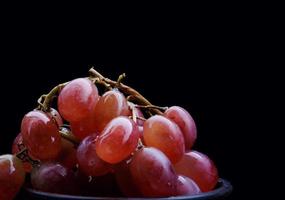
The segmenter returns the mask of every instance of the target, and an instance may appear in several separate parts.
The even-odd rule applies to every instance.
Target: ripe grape
[[[194,195],[200,193],[200,189],[196,183],[192,180],[189,178],[185,176],[179,175],[177,179],[177,189],[176,194],[177,196]]]
[[[195,181],[196,184],[198,185],[202,192],[206,192],[212,190],[215,186],[218,180],[218,174],[217,169],[212,161],[205,155],[199,152],[195,151],[192,151],[185,153],[181,160],[177,163],[174,166],[177,173],[181,174],[190,178]]]
[[[197,136],[197,132],[196,125],[193,119],[189,113],[184,109],[178,106],[173,106],[171,107],[165,111],[164,116],[173,121],[178,125],[182,132],[184,137],[185,145],[186,150],[190,150],[192,147],[195,141]]]
[[[94,123],[94,119],[92,115],[78,122],[70,122],[70,124],[71,130],[75,137],[81,140],[88,136],[93,134],[97,134],[96,124]]]
[[[24,143],[28,149],[31,155],[41,160],[48,160],[53,159],[57,157],[61,149],[61,141],[59,132],[58,127],[54,121],[46,114],[44,112],[35,110],[30,112],[25,115],[22,121],[21,127],[21,131]]]
[[[131,160],[125,161],[125,160],[114,166],[115,171],[115,175],[117,183],[122,193],[127,197],[140,197],[141,195],[140,191],[139,190],[136,186],[132,177],[130,170],[130,164]]]
[[[43,163],[40,167],[36,168],[34,168],[31,174],[31,181],[33,188],[41,191],[48,192],[64,194],[71,194],[75,193],[76,189],[75,175],[73,171],[69,169],[58,163]]]
[[[139,134],[138,127],[133,121],[126,117],[118,117],[114,119],[109,123],[108,123],[96,142],[96,151],[98,156],[105,161],[112,164],[117,163],[128,157],[136,148],[138,144]]]
[[[137,151],[133,157],[130,167],[131,174],[135,184],[139,189],[142,194],[146,197],[166,197],[174,195],[176,191],[177,176],[168,158],[159,150],[155,148],[151,147],[147,147]]]
[[[159,149],[170,159],[172,163],[175,163],[179,161],[182,157],[185,151],[184,140],[183,135],[181,131],[177,125],[173,122],[165,117],[157,115],[155,115],[145,121],[144,126],[143,134],[144,138],[144,141],[147,146],[150,146],[155,147]]]
[[[108,173],[110,170],[109,164],[99,158],[96,152],[95,141],[96,143],[96,135],[90,135],[92,136],[87,136],[80,144],[77,150],[77,158],[80,170],[86,174],[86,175],[95,176],[100,176]]]
[[[58,127],[62,126],[63,125],[63,121],[59,113],[56,109],[52,108],[51,107],[48,113],[47,111],[47,115],[53,119],[57,123]]]
[[[105,127],[110,121],[116,117],[121,116],[126,116],[130,115],[130,112],[126,99],[122,93],[117,90],[113,90],[105,93],[103,95],[98,102],[95,108],[94,115],[93,113],[94,119],[94,124],[96,124],[98,132],[101,133]]]
[[[12,146],[12,154],[16,154],[22,150],[22,149],[19,148],[19,145],[24,147],[22,135],[20,132],[14,140]],[[32,168],[32,166],[29,162],[25,161],[21,161],[23,162],[23,167],[26,173],[27,171],[28,173],[31,172]],[[28,156],[32,157],[31,155]]]
[[[58,105],[59,111],[63,118],[70,122],[79,121],[89,116],[93,111],[97,102],[99,97],[97,88],[90,80],[83,78],[79,78],[72,81],[63,88],[58,97]]]
[[[19,191],[24,182],[25,178],[25,173],[21,160],[19,160],[16,156],[6,154],[8,155],[1,155],[0,158],[0,199],[3,200],[10,200],[14,199],[14,198]]]

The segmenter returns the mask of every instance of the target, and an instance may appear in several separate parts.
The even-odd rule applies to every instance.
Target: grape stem
[[[114,81],[105,77],[98,72],[93,68],[92,67],[89,71],[89,75],[94,78],[99,78],[99,80],[104,82],[108,84],[113,87],[117,87],[120,90],[126,95],[128,95],[128,100],[132,99],[132,100],[137,102],[138,103],[143,106],[150,106],[148,109],[152,112],[156,114],[163,114],[157,107],[153,107],[153,105],[143,96],[137,91],[134,89],[120,82],[125,76],[124,74],[119,77],[118,81]],[[119,84],[118,82],[119,80]]]
[[[51,104],[54,97],[59,94],[59,93],[62,89],[65,86],[70,82],[67,82],[65,83],[60,84],[55,87],[47,94],[42,95],[38,100],[39,108],[40,109],[46,112],[47,111],[49,111],[50,107]]]

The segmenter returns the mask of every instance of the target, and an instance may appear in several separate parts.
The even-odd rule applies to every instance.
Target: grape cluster
[[[119,80],[115,82],[100,75],[96,77],[79,78],[58,86],[47,95],[43,95],[39,100],[39,107],[25,115],[21,124],[21,131],[15,139],[12,148],[12,155],[6,155],[0,156],[0,199],[12,200],[23,184],[27,173],[32,186],[36,190],[54,193],[78,195],[139,197],[164,197],[184,195],[192,195],[213,190],[218,180],[218,172],[213,162],[205,155],[192,149],[197,136],[196,124],[190,114],[184,109],[178,106],[165,108],[152,105],[147,100],[134,90],[122,84]],[[51,100],[57,98],[58,111],[50,107]],[[106,90],[100,95],[102,88]]]

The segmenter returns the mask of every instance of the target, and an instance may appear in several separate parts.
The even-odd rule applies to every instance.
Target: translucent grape
[[[202,192],[206,192],[212,190],[215,186],[218,180],[218,174],[217,169],[212,161],[205,155],[199,152],[195,151],[192,151],[185,153],[181,160],[177,163],[174,166],[177,173],[181,174],[190,178],[195,181],[196,184],[198,185]]]
[[[170,119],[176,123],[178,125],[182,132],[184,137],[185,145],[186,150],[190,150],[192,147],[195,141],[197,136],[197,132],[196,125],[193,119],[189,113],[184,109],[178,106],[173,106],[171,107],[165,111],[164,116]]]
[[[41,160],[48,160],[56,158],[59,154],[61,149],[61,140],[58,127],[56,123],[46,114],[44,112],[35,110],[30,112],[25,115],[22,121],[21,127],[21,131],[24,143],[28,149],[31,154],[32,155]]]
[[[117,90],[113,90],[105,93],[104,94],[100,99],[97,104],[95,108],[94,115],[94,123],[96,124],[98,132],[101,133],[105,127],[110,121],[116,117],[121,116],[127,116],[131,114],[129,109],[127,103],[126,99],[122,93]]]
[[[138,127],[133,121],[126,117],[118,117],[114,119],[109,123],[108,123],[96,142],[96,151],[99,157],[103,160],[107,162],[112,164],[117,163],[127,158],[136,148],[138,144],[139,134]]]
[[[97,133],[96,124],[94,122],[94,118],[91,116],[88,117],[78,122],[70,122],[70,124],[71,130],[75,137],[81,140],[90,135],[98,134]]]
[[[92,135],[85,138],[80,144],[77,150],[77,158],[80,170],[86,174],[86,175],[95,176],[100,176],[106,174],[110,171],[110,167],[108,163],[99,158],[96,152],[96,149],[95,144],[97,136],[96,135]]]
[[[179,175],[177,179],[177,187],[176,196],[181,196],[192,195],[199,194],[200,193],[200,189],[196,183],[192,180],[189,178],[185,176]]]
[[[54,193],[67,194],[74,194],[77,188],[76,186],[75,175],[73,171],[69,169],[58,163],[44,163],[38,168],[34,168],[31,174],[31,181],[33,188],[34,188],[41,191]]]
[[[139,190],[136,186],[132,177],[130,170],[130,160],[126,161],[123,161],[118,164],[117,163],[114,167],[115,171],[115,175],[117,183],[122,193],[127,197],[138,197],[142,196]]]
[[[0,199],[3,200],[12,200],[16,196],[23,184],[25,179],[25,172],[23,166],[21,162],[16,156],[6,154],[8,155],[1,155],[0,158]]]
[[[90,80],[83,78],[79,78],[72,81],[63,88],[59,95],[58,100],[58,108],[60,113],[63,117],[65,119],[70,122],[79,121],[89,116],[93,111],[97,102],[99,97],[97,88]]]
[[[144,126],[143,135],[145,144],[148,146],[155,147],[159,149],[170,159],[172,163],[175,163],[179,161],[182,157],[185,151],[184,140],[183,135],[181,131],[177,125],[173,122],[165,117],[157,115],[155,115],[145,121]]]
[[[159,150],[151,147],[147,147],[137,151],[133,157],[130,167],[131,174],[134,181],[136,185],[139,189],[142,194],[146,197],[166,197],[174,195],[176,191],[177,176],[168,158]]]

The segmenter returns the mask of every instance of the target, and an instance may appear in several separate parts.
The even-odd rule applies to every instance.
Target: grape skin
[[[113,164],[118,163],[123,160],[127,158],[136,148],[138,144],[139,136],[139,131],[137,125],[133,121],[126,117],[121,116],[114,119],[109,123],[108,123],[96,142],[96,151],[98,156],[103,160],[109,163]]]
[[[176,188],[177,176],[169,159],[159,150],[155,148],[151,147],[145,147],[135,153],[132,160],[130,167],[131,174],[134,182],[142,194],[146,197],[166,197],[171,196],[176,194]]]
[[[182,132],[184,137],[185,144],[185,148],[186,150],[190,150],[195,142],[195,141],[197,137],[197,132],[196,125],[193,119],[189,113],[184,109],[178,106],[172,106],[165,111],[164,116],[173,121],[178,125]]]
[[[175,163],[179,161],[182,157],[185,151],[184,141],[183,134],[182,134],[180,129],[179,128],[175,123],[163,116],[157,115],[155,115],[146,120],[144,124],[143,133],[144,141],[147,146],[155,147],[159,149],[170,159],[172,163]]]
[[[21,131],[23,139],[25,145],[28,149],[30,154],[37,158],[41,160],[48,160],[55,159],[59,155],[61,148],[61,140],[58,127],[55,121],[53,120],[44,112],[35,110],[30,112],[25,115],[22,121],[21,127]]]
[[[72,81],[65,86],[60,93],[58,97],[58,108],[61,115],[65,119],[70,122],[77,122],[87,117],[93,112],[97,102],[99,98],[98,91],[97,87],[89,80],[84,78],[79,78]]]
[[[198,185],[202,192],[206,192],[211,190],[214,188],[218,181],[218,172],[216,167],[209,157],[197,151],[192,151],[185,153],[185,154],[179,162],[174,165],[175,169],[178,174],[181,174],[188,177],[194,181]]]
[[[19,160],[16,156],[7,154],[8,155],[1,155],[0,158],[0,199],[3,200],[10,200],[14,199],[14,198],[19,191],[21,187],[24,183],[25,177],[25,173],[21,160]]]

